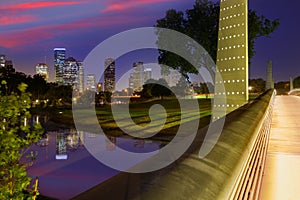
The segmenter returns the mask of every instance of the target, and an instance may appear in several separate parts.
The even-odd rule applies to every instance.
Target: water
[[[32,178],[39,177],[39,192],[43,195],[59,199],[69,199],[112,177],[120,172],[104,165],[92,156],[87,150],[84,145],[85,141],[92,140],[100,135],[89,133],[66,130],[58,132],[48,132],[46,137],[30,147],[27,152],[34,151],[38,152],[36,159],[31,167],[28,168],[27,172]],[[161,142],[156,141],[138,140],[122,137],[109,137],[110,141],[106,143],[106,151],[113,151],[118,147],[133,152],[151,152],[157,150],[162,146]]]

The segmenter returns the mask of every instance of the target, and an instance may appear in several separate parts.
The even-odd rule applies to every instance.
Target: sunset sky
[[[91,50],[101,42],[111,36],[127,29],[151,26],[155,24],[157,19],[164,17],[165,11],[172,8],[184,11],[192,7],[195,0],[80,0],[66,1],[9,0],[11,1],[0,1],[0,54],[5,54],[9,60],[13,60],[14,66],[18,71],[33,74],[37,63],[44,62],[45,58],[50,70],[50,79],[53,80],[53,47],[67,47],[67,56],[72,56],[78,60],[83,60]],[[300,64],[298,60],[300,49],[300,39],[299,41],[300,30],[297,23],[300,18],[300,12],[298,11],[300,4],[298,0],[275,1],[269,0],[249,0],[249,8],[254,10],[270,19],[281,18],[281,27],[268,39],[258,39],[256,45],[256,55],[252,62],[250,69],[250,77],[255,78],[260,77],[265,78],[265,73],[268,59],[273,60],[273,68],[275,81],[288,80],[290,76],[300,76]],[[138,54],[138,56],[129,56],[127,61],[119,64],[123,68],[131,68],[134,61],[152,62],[157,60],[152,50],[148,55]]]

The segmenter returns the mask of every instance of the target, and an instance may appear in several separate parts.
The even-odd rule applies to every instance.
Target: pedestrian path
[[[267,154],[265,169],[262,184],[260,195],[260,200],[300,200],[300,97],[294,96],[276,96],[272,120],[269,144]]]

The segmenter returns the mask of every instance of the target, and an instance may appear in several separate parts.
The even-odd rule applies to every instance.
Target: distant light
[[[64,154],[65,155],[57,155],[55,156],[56,160],[64,160],[68,159],[68,155]]]
[[[59,114],[62,114],[64,112],[60,111]]]
[[[54,48],[54,52],[55,51],[63,50],[66,51],[66,48]]]

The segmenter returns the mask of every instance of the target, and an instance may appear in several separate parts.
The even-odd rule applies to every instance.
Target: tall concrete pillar
[[[294,89],[293,82],[293,78],[291,76],[290,78],[290,91]]]
[[[272,60],[268,61],[267,73],[265,74],[267,75],[266,80],[266,90],[274,88],[273,80],[272,65],[272,61],[270,61]]]
[[[220,17],[219,21],[218,44],[217,60],[216,65],[217,69],[217,73],[220,73],[221,77],[216,76],[215,85],[215,99],[217,103],[219,98],[226,98],[226,105],[221,105],[215,104],[214,119],[217,119],[223,116],[217,114],[227,112],[228,113],[238,108],[248,102],[248,0],[221,0],[220,5]],[[222,110],[222,112],[218,112],[218,110]]]

